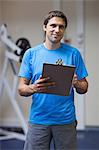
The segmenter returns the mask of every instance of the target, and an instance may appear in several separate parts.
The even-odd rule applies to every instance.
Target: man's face
[[[43,28],[46,33],[46,40],[51,42],[54,43],[59,43],[63,37],[65,30],[65,23],[63,19],[59,17],[54,17],[52,18],[51,18],[46,26],[43,26]]]

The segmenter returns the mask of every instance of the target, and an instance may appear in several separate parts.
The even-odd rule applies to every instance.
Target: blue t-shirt
[[[57,60],[61,60],[60,59],[63,61],[63,65],[73,65],[76,67],[75,72],[77,75],[79,80],[87,76],[88,74],[84,64],[83,60],[79,51],[75,48],[71,46],[61,43],[61,46],[57,49],[53,50],[49,50],[43,46],[45,45],[43,44],[41,44],[33,48],[28,49],[25,53],[22,61],[19,73],[20,78],[21,77],[23,77],[29,80],[31,80],[31,83],[33,83],[39,78],[42,73],[43,63],[47,63],[56,64]],[[29,118],[29,122],[39,124],[49,125],[62,124],[67,124],[71,123],[75,120],[76,120],[75,108],[74,101],[74,92],[73,87],[69,96],[61,96],[52,94],[36,93],[32,95],[32,101],[31,105]]]

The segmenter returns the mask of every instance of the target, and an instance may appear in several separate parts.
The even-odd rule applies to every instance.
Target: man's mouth
[[[55,38],[57,38],[61,36],[56,34],[55,34],[51,35]]]

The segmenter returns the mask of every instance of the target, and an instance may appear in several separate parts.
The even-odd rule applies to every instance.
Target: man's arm
[[[88,80],[87,82],[86,78],[84,78],[80,80],[77,79],[77,75],[74,75],[73,82],[72,81],[74,88],[75,88],[77,93],[81,94],[85,94],[88,90]]]
[[[18,91],[21,96],[31,96],[34,92],[32,88],[31,90],[31,85],[29,85],[30,83],[30,81],[25,78],[20,77],[19,80],[19,82]]]
[[[19,80],[19,82],[18,91],[21,96],[30,96],[35,93],[38,92],[38,93],[42,92],[46,92],[48,87],[51,86],[55,85],[55,83],[53,82],[45,82],[49,80],[49,76],[48,78],[42,78],[42,77],[37,80],[36,80],[34,84],[31,84],[30,81],[25,78],[20,77]]]

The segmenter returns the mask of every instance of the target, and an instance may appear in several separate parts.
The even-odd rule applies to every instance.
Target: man
[[[28,96],[32,95],[32,102],[30,111],[29,122],[29,126],[27,135],[24,150],[50,150],[50,143],[53,137],[54,148],[57,150],[67,150],[76,149],[76,119],[74,101],[74,87],[77,93],[82,94],[86,93],[88,89],[88,83],[86,79],[87,75],[88,75],[83,61],[78,49],[60,42],[63,37],[64,33],[67,26],[67,19],[63,12],[55,10],[50,12],[46,15],[44,20],[43,29],[45,33],[45,39],[43,43],[27,50],[23,58],[19,74],[20,79],[19,80],[19,88],[18,88],[20,96]],[[58,60],[62,60],[63,65],[73,65],[76,67],[75,72],[72,83],[73,87],[69,96],[63,96],[51,94],[44,94],[49,86],[53,86],[56,84],[53,82],[49,82],[50,77],[42,78],[42,71],[43,63],[48,63],[55,64]]]

